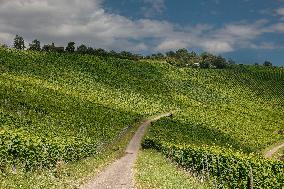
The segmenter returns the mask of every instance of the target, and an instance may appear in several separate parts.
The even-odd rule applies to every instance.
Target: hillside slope
[[[54,164],[57,160],[62,159],[67,161],[76,160],[96,153],[96,147],[115,138],[121,131],[142,118],[167,109],[163,107],[160,95],[154,95],[154,89],[167,90],[162,87],[162,78],[157,74],[158,70],[153,70],[151,65],[146,65],[129,61],[112,59],[103,60],[96,57],[71,55],[49,54],[1,49],[0,54],[1,69],[0,82],[0,104],[2,151],[1,156],[8,161],[20,160],[28,164],[42,163],[47,164]],[[144,80],[146,72],[148,79]]]
[[[175,144],[214,145],[241,151],[245,153],[258,152],[284,138],[276,132],[284,128],[284,95],[283,91],[284,81],[284,70],[280,68],[268,68],[249,66],[238,66],[226,70],[209,69],[177,68],[162,62],[148,61],[133,61],[114,58],[105,58],[87,55],[46,53],[13,50],[0,48],[0,137],[1,141],[0,148],[1,165],[5,166],[13,164],[23,163],[27,169],[39,166],[53,167],[60,159],[67,162],[78,160],[96,154],[98,148],[104,148],[103,144],[113,140],[124,130],[143,118],[164,112],[175,111],[175,118],[171,120],[166,119],[159,122],[150,130],[149,136],[158,137],[160,141],[174,142]]]

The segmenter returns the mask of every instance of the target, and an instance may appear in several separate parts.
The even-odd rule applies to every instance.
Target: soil
[[[163,117],[168,117],[172,116],[172,112],[167,114],[164,114],[143,122],[138,129],[128,145],[124,156],[108,166],[105,170],[98,174],[96,178],[88,183],[82,186],[81,189],[134,189],[134,174],[133,169],[140,147],[142,139],[149,125],[153,122],[158,120]]]

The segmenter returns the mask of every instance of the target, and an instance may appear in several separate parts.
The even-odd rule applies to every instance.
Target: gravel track
[[[279,146],[276,146],[270,150],[265,153],[265,158],[272,158],[273,154],[274,154],[280,150],[282,148],[284,148],[284,143],[281,144],[277,145]]]
[[[86,184],[81,187],[81,189],[134,189],[134,176],[133,169],[140,147],[142,139],[148,127],[151,123],[160,119],[163,117],[168,117],[172,115],[172,113],[167,113],[146,121],[142,123],[138,129],[128,145],[123,157],[117,160],[100,173],[99,173],[95,179]]]

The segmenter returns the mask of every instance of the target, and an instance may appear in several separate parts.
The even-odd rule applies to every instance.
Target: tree
[[[175,57],[176,53],[172,51],[168,51],[167,53],[166,51],[166,56],[169,57]]]
[[[203,68],[209,68],[211,64],[209,64],[211,63],[207,61],[203,61],[200,63],[200,67]]]
[[[212,62],[215,67],[219,69],[227,68],[225,67],[227,66],[226,59],[221,56],[217,56],[219,57],[214,57],[214,58],[213,62]]]
[[[272,63],[270,61],[266,61],[262,64],[267,67],[272,67]]]
[[[206,52],[202,52],[200,55],[201,59],[204,61],[208,59],[211,55],[211,54]]]
[[[22,37],[18,35],[16,35],[16,37],[14,39],[14,48],[21,50],[24,50],[25,48],[25,43],[23,37]]]
[[[86,54],[88,51],[88,49],[86,45],[83,44],[78,47],[77,48],[77,52],[79,53]]]
[[[54,52],[63,53],[64,53],[64,47],[54,47],[53,50]]]
[[[75,52],[75,42],[69,42],[65,50],[67,50],[65,51],[71,53]]]
[[[50,44],[48,44],[43,46],[42,49],[43,51],[50,52],[64,53],[64,47],[56,47],[54,43]]]
[[[222,69],[226,68],[231,65],[235,64],[235,63],[231,58],[227,63],[226,59],[219,55],[219,56],[214,55],[206,52],[202,52],[200,56],[202,60],[202,64],[201,67],[204,68],[215,68]]]
[[[48,44],[43,46],[42,49],[43,51],[50,52],[54,52],[55,50],[55,45],[53,42],[52,44]]]
[[[231,65],[235,65],[236,63],[233,59],[229,58],[228,60],[228,64]]]
[[[107,55],[107,51],[101,48],[97,48],[99,49],[94,49],[94,54],[98,56],[103,56],[103,57]]]
[[[94,49],[92,47],[88,47],[87,50],[87,54],[94,54]]]
[[[178,58],[182,58],[186,59],[189,55],[188,50],[184,48],[182,49],[180,49],[176,51],[176,54]]]
[[[28,45],[30,46],[29,50],[40,51],[41,50],[40,41],[39,42],[36,38],[35,40],[33,40],[31,44]]]
[[[132,57],[133,56],[131,52],[123,51],[119,53],[119,57],[121,58],[128,59]]]
[[[8,45],[6,44],[1,44],[0,42],[0,47],[4,48],[8,48]]]
[[[110,55],[114,57],[118,56],[118,53],[113,50],[112,49],[109,53]]]
[[[44,45],[42,48],[43,51],[48,51],[46,52],[50,51],[50,45],[46,44],[48,45]]]
[[[42,50],[49,52],[50,52],[54,51],[55,46],[53,42],[51,45],[49,44],[43,46]]]
[[[162,59],[164,58],[164,54],[163,54],[159,52],[159,53],[156,54],[156,58],[161,59]]]

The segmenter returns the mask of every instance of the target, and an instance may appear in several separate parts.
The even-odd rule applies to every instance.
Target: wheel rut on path
[[[166,113],[168,114],[163,114],[152,119],[146,121],[141,124],[133,137],[129,143],[125,152],[124,156],[108,166],[105,170],[98,174],[96,178],[88,183],[82,186],[81,189],[134,189],[134,175],[133,168],[140,148],[141,142],[148,126],[153,122],[158,120],[164,117],[168,117],[172,115],[172,113]]]

